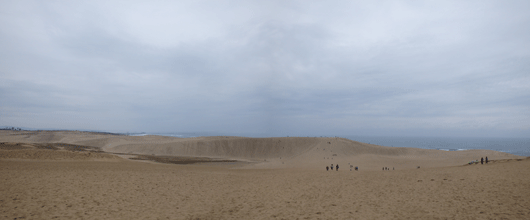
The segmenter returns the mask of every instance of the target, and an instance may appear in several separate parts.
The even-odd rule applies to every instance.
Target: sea
[[[448,151],[460,151],[476,149],[495,150],[521,156],[530,156],[530,138],[505,138],[483,137],[404,137],[382,136],[361,136],[351,135],[349,136],[296,136],[299,137],[339,137],[365,143],[391,147],[406,147],[426,149],[434,149]],[[132,133],[126,134],[132,136],[155,135],[167,136],[184,138],[206,136],[230,136],[253,137],[270,137],[272,136],[250,134],[226,134],[210,132],[177,132],[175,133]]]

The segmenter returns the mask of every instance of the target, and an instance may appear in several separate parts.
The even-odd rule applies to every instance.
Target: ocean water
[[[348,136],[343,138],[345,138],[361,142],[374,144],[383,146],[398,147],[407,147],[427,149],[433,149],[451,151],[456,151],[476,149],[482,149],[499,151],[521,156],[530,156],[530,138],[475,138],[453,137],[380,137],[358,136]]]
[[[350,136],[335,136],[338,137],[345,138],[356,141],[384,146],[395,147],[407,147],[427,149],[433,149],[451,151],[457,151],[477,149],[482,149],[499,151],[521,156],[530,156],[530,138],[477,138],[455,137],[412,137],[368,136],[358,136],[352,135]],[[149,134],[184,138],[204,136],[232,136],[255,137],[268,137],[265,135],[258,135],[230,134],[199,132],[192,132],[188,133],[149,133]],[[128,135],[135,136],[149,135],[146,133],[134,133]],[[336,137],[334,136],[317,136],[320,137]],[[316,137],[314,136],[304,136],[307,137]]]

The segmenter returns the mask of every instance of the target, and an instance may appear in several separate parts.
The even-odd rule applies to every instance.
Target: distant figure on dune
[[[481,160],[481,164],[484,164],[484,158],[482,156]]]
[[[338,171],[339,167],[338,163],[336,166],[336,171]]]
[[[486,159],[485,158],[486,161],[486,165],[489,161],[487,156]]]
[[[333,164],[331,164],[331,170],[333,170]]]
[[[327,165],[326,167],[326,171],[329,171],[329,167]]]
[[[356,165],[355,170],[358,171],[358,167]]]

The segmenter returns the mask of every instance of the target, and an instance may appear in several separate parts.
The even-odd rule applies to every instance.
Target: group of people
[[[484,157],[482,157],[481,160],[481,164],[484,164],[484,162],[488,163],[489,161],[488,157],[485,157],[485,160]],[[329,169],[333,170],[334,167],[332,163],[331,166],[326,166],[326,171],[329,171]],[[336,164],[335,170],[338,171],[339,167],[339,166],[340,165]],[[382,170],[391,170],[387,167],[383,167]],[[355,167],[355,170],[358,170],[358,167]],[[391,169],[394,170],[394,167]],[[418,168],[420,168],[419,165]],[[349,167],[351,168],[351,166]],[[351,171],[351,169],[349,170]]]
[[[336,171],[338,171],[339,167],[338,163],[336,166]],[[326,169],[328,172],[330,167],[326,166]],[[333,169],[333,164],[331,164],[331,169],[332,171]]]
[[[486,157],[484,161],[484,157],[483,156],[480,160],[480,163],[483,164],[485,163],[483,162],[486,162],[486,165],[489,161],[488,157]],[[471,165],[474,164],[478,164],[479,162],[478,158],[477,160],[471,161],[467,164]]]
[[[482,156],[481,160],[481,164],[484,164],[484,159]],[[489,162],[488,157],[486,157],[485,160],[486,164]]]

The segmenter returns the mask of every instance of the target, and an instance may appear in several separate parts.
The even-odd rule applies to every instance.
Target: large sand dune
[[[72,131],[50,132],[0,131],[0,219],[530,219],[530,190],[529,159],[499,152],[482,150],[456,152],[375,146],[339,138],[260,138],[220,137],[178,138],[154,136],[134,137]],[[134,153],[137,157],[154,158],[162,162],[184,159],[176,164],[144,163],[125,159],[108,153]],[[489,164],[462,165],[486,155],[492,160]],[[217,162],[198,157],[236,159],[247,163]],[[332,163],[341,165],[340,171],[325,171],[324,167]],[[349,171],[349,163],[360,167],[360,171]],[[397,168],[390,171],[380,171],[383,166]],[[189,165],[191,161],[202,161],[203,163]]]
[[[451,151],[432,150],[412,148],[386,147],[363,143],[341,138],[288,137],[274,138],[254,138],[221,136],[213,137],[180,138],[148,135],[144,136],[131,136],[71,131],[0,131],[0,141],[30,143],[63,143],[76,144],[101,148],[103,151],[113,153],[138,154],[164,156],[206,157],[254,162],[244,168],[292,168],[323,169],[327,166],[339,164],[342,169],[350,169],[350,166],[357,166],[363,170],[375,170],[390,166],[394,169],[410,169],[418,167],[437,167],[461,165],[487,156],[491,159],[510,159],[523,158],[511,154],[487,150]]]

